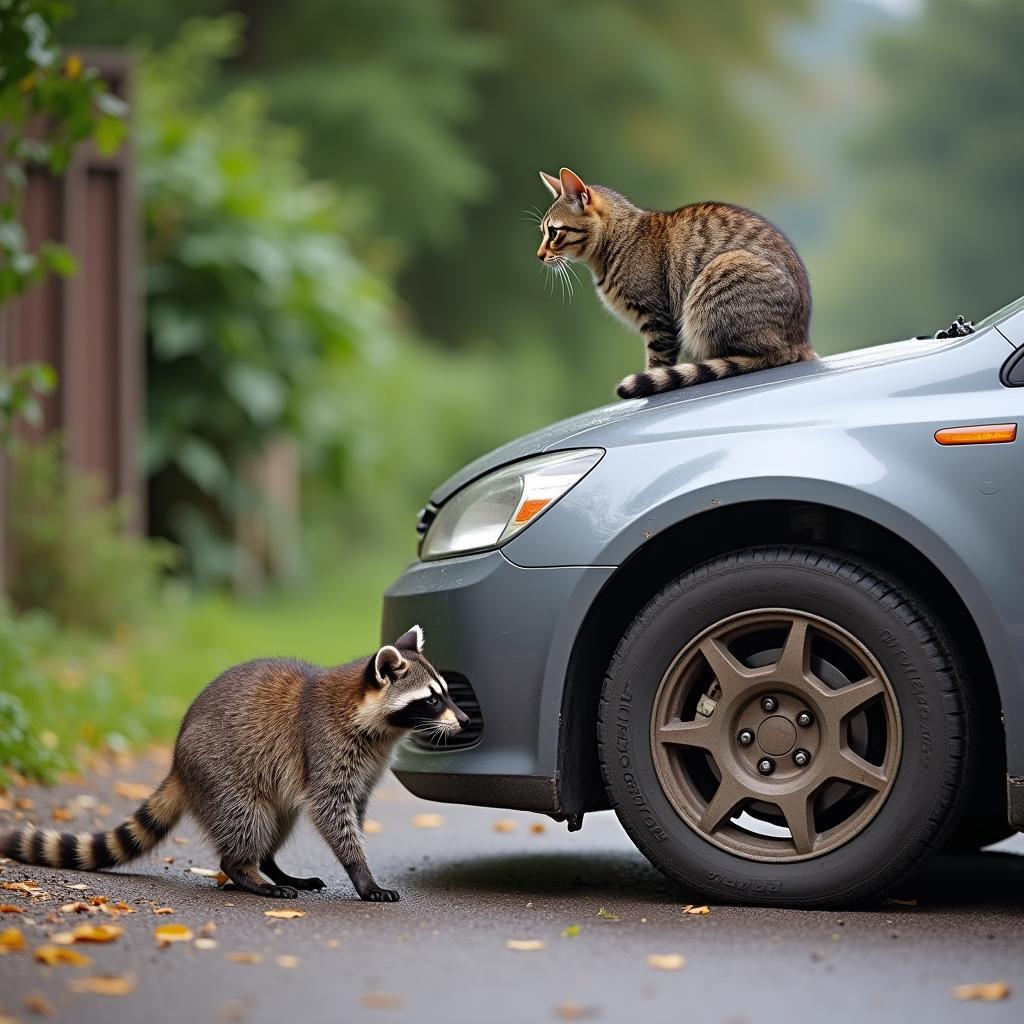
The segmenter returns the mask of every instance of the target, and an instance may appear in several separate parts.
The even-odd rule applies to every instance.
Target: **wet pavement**
[[[707,915],[683,912],[690,897],[673,888],[632,848],[610,812],[589,816],[575,835],[541,816],[419,802],[392,781],[380,789],[368,813],[378,827],[367,839],[370,861],[380,884],[401,890],[401,903],[382,905],[360,903],[323,843],[304,825],[278,858],[286,871],[324,876],[329,888],[293,901],[267,900],[218,888],[215,880],[189,869],[216,868],[216,860],[184,822],[158,852],[131,870],[101,875],[0,863],[0,883],[32,879],[46,896],[0,889],[0,902],[21,906],[24,913],[0,913],[0,929],[17,928],[26,948],[0,957],[0,1019],[34,1020],[33,1010],[51,1009],[53,1021],[80,1024],[195,1024],[226,1021],[265,1022],[623,1020],[790,1024],[820,1016],[839,1021],[1021,1021],[1024,1011],[1024,835],[975,856],[937,859],[897,895],[905,901],[854,912],[775,910],[711,906]],[[0,802],[0,826],[22,817],[51,825],[57,807],[60,827],[76,830],[113,825],[138,802],[123,784],[152,785],[160,772],[156,757],[53,789],[19,789]],[[44,966],[32,954],[54,934],[82,924],[115,924],[125,930],[113,943],[66,946],[91,958],[88,967]],[[954,985],[1003,981],[1012,994],[998,1002],[963,1002],[952,997]],[[135,909],[117,918],[98,912],[61,911],[60,906],[102,895]],[[185,924],[197,939],[160,947],[153,932],[166,924]],[[107,975],[128,994],[107,995],[77,990]],[[677,954],[686,959],[681,969],[658,970],[647,957]],[[304,910],[301,918],[279,919],[264,915],[273,909]],[[509,949],[509,939],[541,948]]]

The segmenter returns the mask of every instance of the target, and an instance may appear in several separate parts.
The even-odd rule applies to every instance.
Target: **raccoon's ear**
[[[581,178],[568,168],[564,167],[560,171],[560,182],[562,199],[570,203],[578,202],[584,208],[591,202],[591,193]]]
[[[418,625],[414,625],[397,639],[395,646],[400,650],[414,651],[418,653],[422,653],[424,644],[424,636],[422,628]]]
[[[551,193],[556,199],[560,197],[561,193],[561,183],[559,178],[548,174],[545,172],[539,171],[541,179]]]
[[[374,660],[374,675],[376,683],[381,688],[404,673],[408,667],[408,663],[397,648],[391,645],[384,645],[376,654]]]

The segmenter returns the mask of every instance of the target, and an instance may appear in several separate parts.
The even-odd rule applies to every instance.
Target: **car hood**
[[[640,427],[646,431],[652,420],[715,419],[714,431],[727,427],[720,416],[708,415],[729,406],[729,422],[749,422],[752,412],[764,413],[767,405],[813,400],[814,390],[839,375],[861,374],[874,368],[911,359],[925,359],[971,342],[980,335],[959,339],[916,339],[886,344],[718,381],[643,399],[616,402],[555,423],[503,445],[463,467],[434,491],[429,499],[436,507],[471,481],[503,465],[547,451],[583,447],[608,447],[634,437]]]

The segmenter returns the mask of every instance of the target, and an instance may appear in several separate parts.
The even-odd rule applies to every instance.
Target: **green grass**
[[[382,590],[402,569],[403,559],[370,551],[333,566],[310,586],[244,602],[221,595],[191,596],[182,589],[170,587],[136,627],[120,630],[112,640],[100,641],[86,634],[59,632],[50,622],[39,620],[22,630],[22,673],[12,672],[3,689],[24,707],[32,736],[24,737],[25,729],[8,728],[6,738],[0,713],[0,769],[6,764],[26,774],[48,778],[56,767],[73,767],[82,746],[124,749],[171,740],[190,701],[210,680],[230,665],[264,655],[294,656],[321,663],[339,663],[377,648]]]

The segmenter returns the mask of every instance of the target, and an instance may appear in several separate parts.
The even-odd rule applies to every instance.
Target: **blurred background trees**
[[[80,47],[130,47],[138,59],[134,137],[145,232],[147,411],[145,453],[151,534],[174,544],[178,584],[154,601],[130,583],[166,561],[166,548],[116,550],[78,539],[77,549],[110,554],[80,579],[125,579],[125,601],[96,602],[97,608],[150,608],[157,624],[74,668],[82,690],[134,711],[123,728],[135,739],[174,721],[182,699],[224,663],[267,650],[339,659],[373,644],[380,590],[414,552],[413,516],[434,485],[469,459],[526,430],[612,399],[613,382],[639,364],[640,342],[603,312],[586,275],[570,304],[537,263],[534,212],[548,203],[536,171],[566,165],[651,207],[716,197],[761,209],[790,233],[807,261],[815,297],[812,338],[821,353],[937,330],[960,312],[977,319],[1021,293],[1024,76],[1019,74],[1024,8],[1017,0],[737,0],[480,4],[462,0],[78,0],[57,30],[68,54]],[[46,522],[45,509],[70,506],[43,463],[29,477],[40,489],[22,523],[44,564],[67,532]],[[65,625],[77,604],[54,583],[68,574],[39,572],[29,601]],[[41,651],[88,644],[35,622],[15,661],[38,672]],[[0,411],[53,381],[35,369],[15,391],[0,379]],[[19,100],[18,79],[0,80],[0,95]],[[0,46],[8,47],[7,6],[0,1]],[[115,537],[117,525],[100,517],[89,527]],[[0,247],[18,241],[9,227],[0,232]],[[57,250],[53,270],[72,268]],[[155,685],[168,703],[154,711]],[[244,604],[218,595],[247,593]]]

